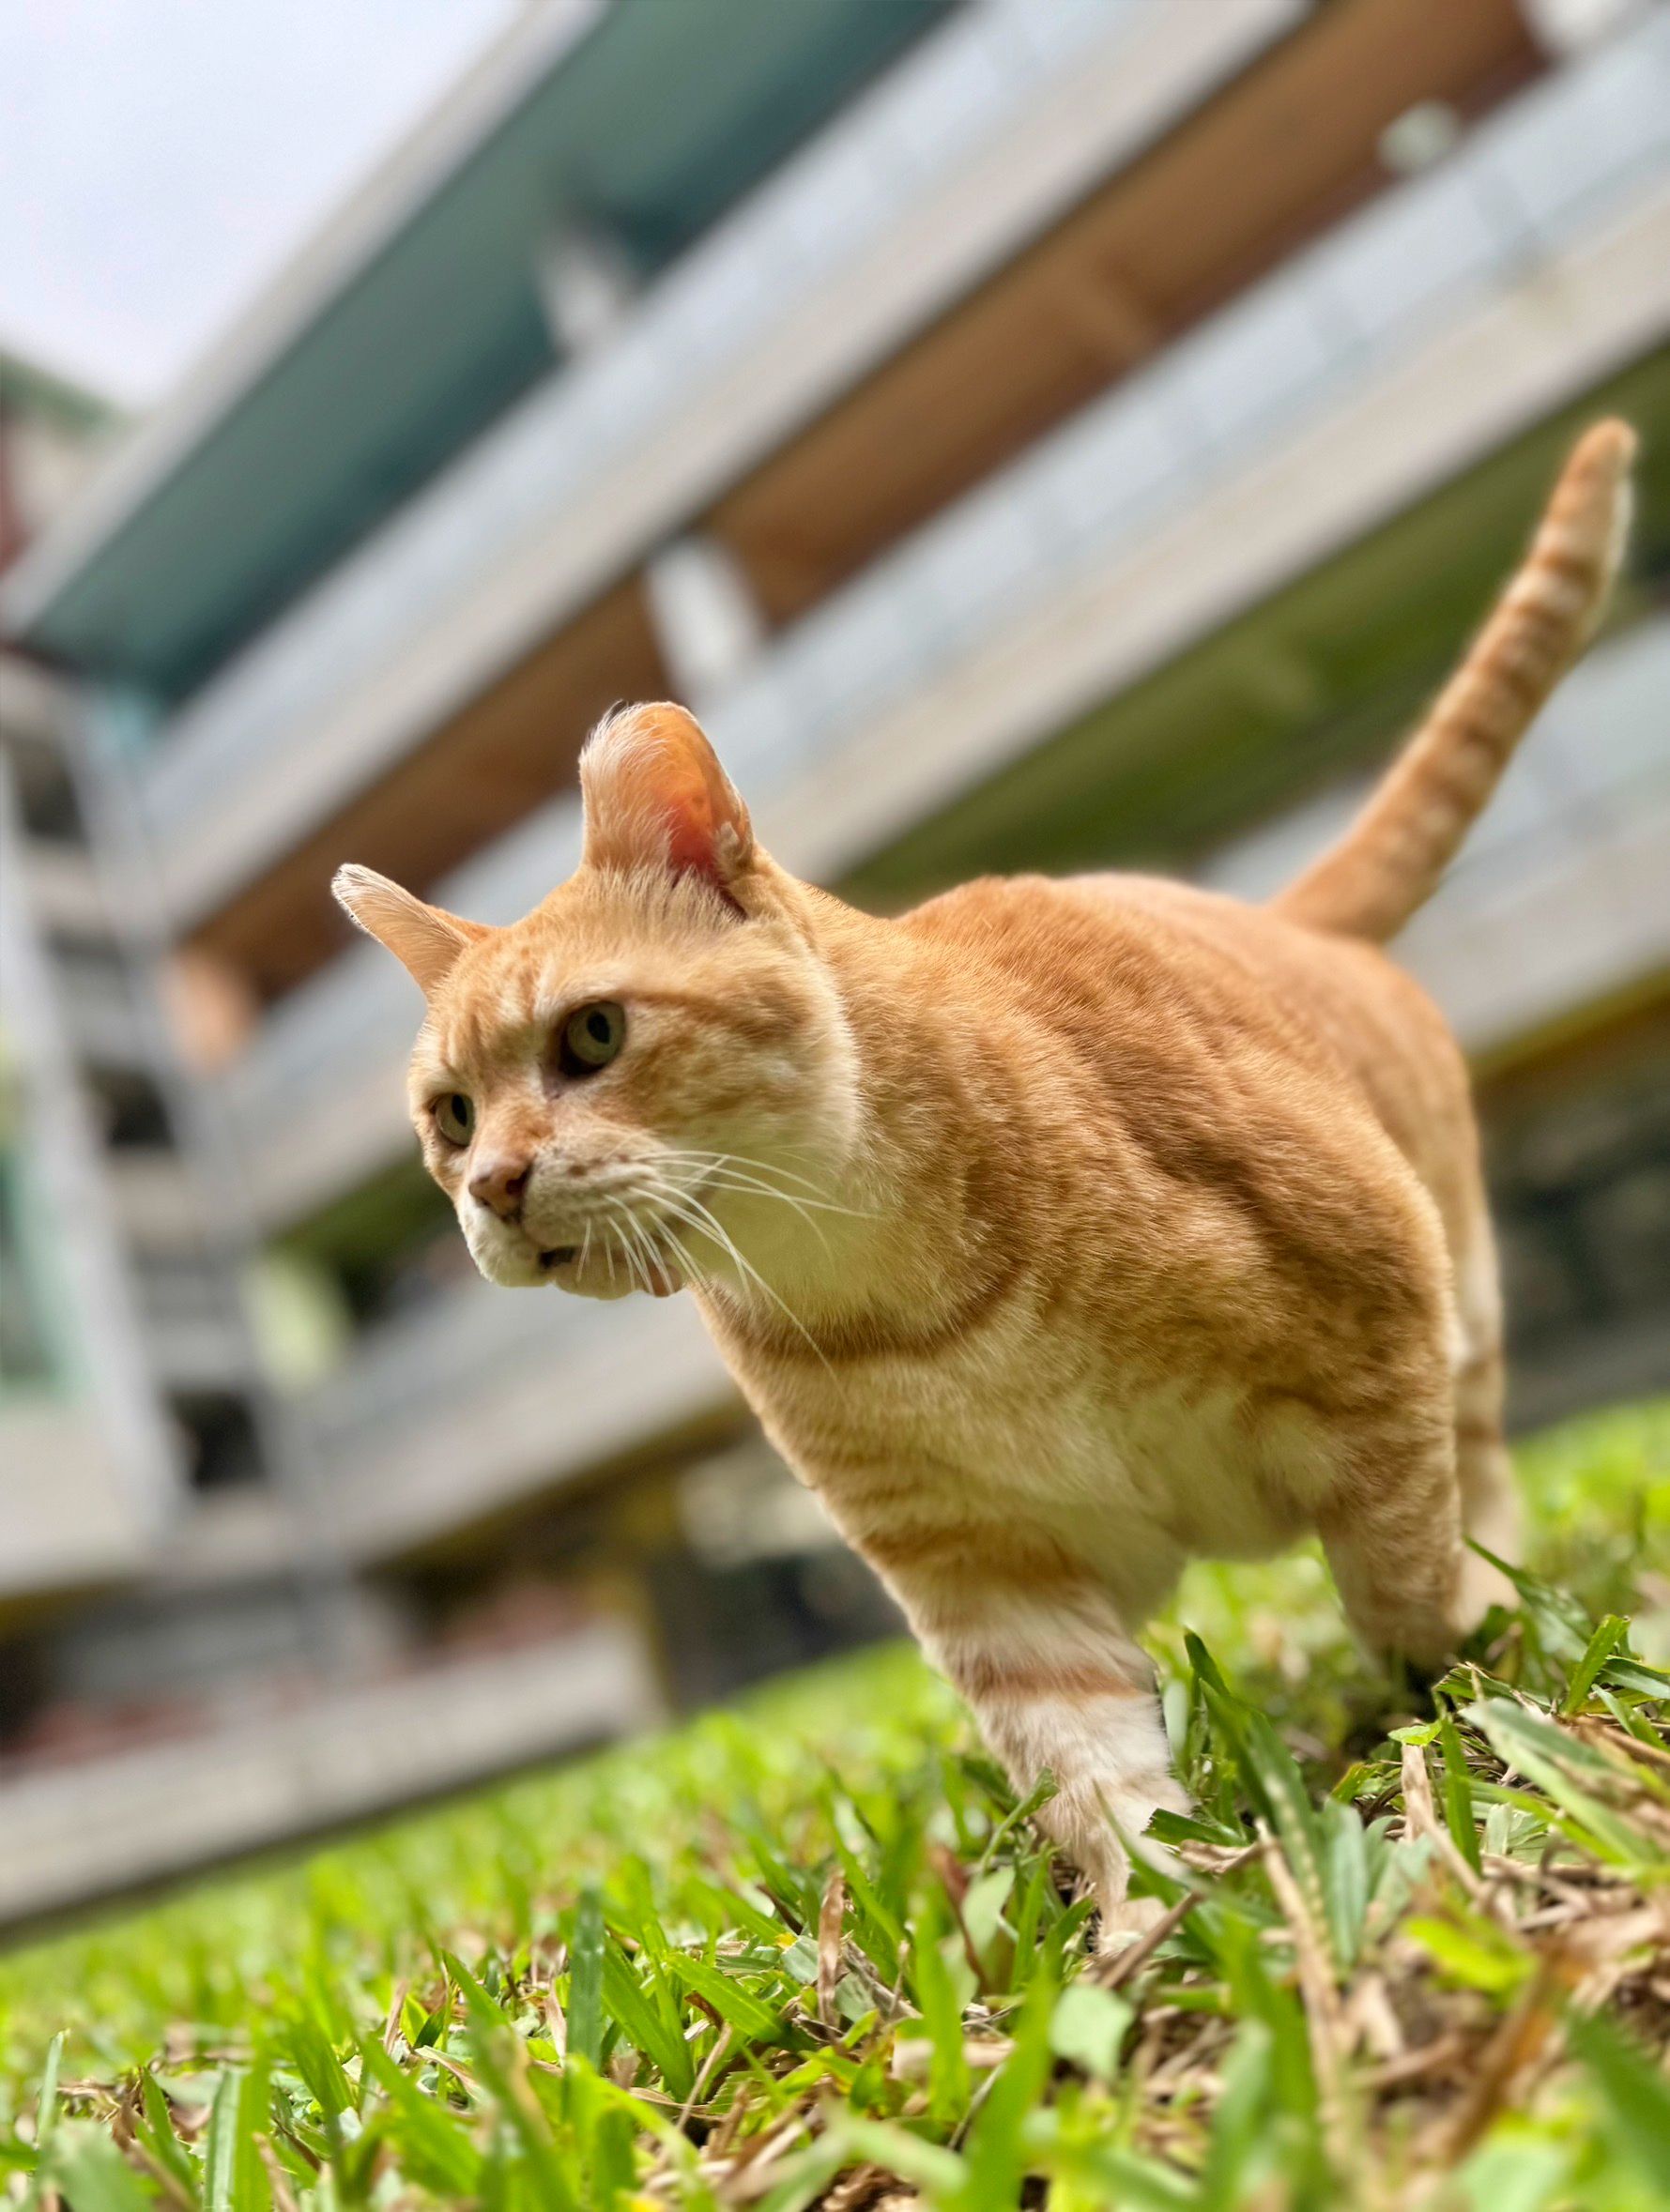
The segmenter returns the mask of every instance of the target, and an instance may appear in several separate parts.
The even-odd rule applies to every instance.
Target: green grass
[[[995,2212],[1433,2205],[1476,2212],[1632,2212],[1670,2199],[1670,1760],[1662,1737],[1670,1643],[1670,1405],[1588,1422],[1523,1454],[1540,1573],[1417,1716],[1371,1682],[1348,1648],[1325,1573],[1310,1554],[1261,1570],[1198,1570],[1157,1638],[1177,1753],[1201,1809],[1170,1832],[1191,1869],[1187,1887],[1148,1878],[1166,1909],[1164,1939],[1105,1960],[951,1694],[903,1649],[825,1669],[667,1736],[421,1816],[279,1869],[203,1884],[166,1905],[0,1960],[0,2201],[106,2212],[150,2204],[224,2208],[447,2205],[612,2212],[651,2205]]]

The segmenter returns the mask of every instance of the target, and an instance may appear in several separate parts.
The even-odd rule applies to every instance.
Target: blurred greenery
[[[619,2212],[650,2204],[954,2208],[1457,2206],[1463,2212],[1630,2212],[1664,2202],[1670,2128],[1670,1755],[1663,1739],[1670,1615],[1670,1403],[1604,1415],[1537,1441],[1522,1453],[1537,1572],[1419,1706],[1371,1676],[1349,1647],[1322,1563],[1308,1551],[1264,1568],[1197,1568],[1155,1636],[1174,1745],[1199,1812],[1164,1824],[1183,1870],[1139,1874],[1168,1933],[1098,1956],[1088,1904],[1075,1902],[947,1688],[900,1647],[819,1670],[666,1736],[476,1795],[284,1865],[202,1883],[167,1903],[0,1960],[0,2200],[89,2212],[159,2204],[228,2208],[452,2204]]]

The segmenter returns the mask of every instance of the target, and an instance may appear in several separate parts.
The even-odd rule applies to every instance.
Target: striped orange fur
[[[408,966],[429,1000],[409,1076],[413,1125],[486,1275],[605,1297],[690,1287],[739,1384],[788,1460],[883,1577],[1024,1789],[1049,1767],[1060,1787],[1042,1817],[1118,1925],[1133,1838],[1159,1807],[1182,1808],[1137,1630],[1192,1552],[1252,1557],[1320,1532],[1353,1625],[1373,1648],[1437,1663],[1492,1594],[1493,1576],[1461,1544],[1463,1527],[1501,1553],[1514,1545],[1514,1502],[1501,1434],[1500,1312],[1465,1071],[1439,1014],[1377,948],[1432,890],[1534,712],[1596,621],[1621,546],[1632,434],[1606,422],[1577,446],[1525,562],[1466,661],[1346,839],[1265,909],[1142,877],[981,880],[892,921],[866,916],[776,867],[695,722],[668,704],[612,715],[581,762],[588,829],[581,868],[518,924],[491,930],[443,913],[361,869],[338,878],[346,908]]]
[[[1387,940],[1432,893],[1542,703],[1583,648],[1602,610],[1623,550],[1630,515],[1629,476],[1638,441],[1629,425],[1611,420],[1594,426],[1578,444],[1560,477],[1526,558],[1430,716],[1343,841],[1287,888],[1276,902],[1279,910],[1310,926],[1346,931],[1380,942]]]

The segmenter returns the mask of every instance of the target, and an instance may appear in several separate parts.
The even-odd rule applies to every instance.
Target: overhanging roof
[[[176,395],[123,450],[88,496],[8,578],[0,611],[10,633],[67,664],[172,697],[186,692],[553,362],[535,282],[540,252],[557,226],[572,221],[611,236],[646,274],[665,265],[951,0],[712,0],[680,8],[660,0],[550,0],[531,9],[299,255]]]

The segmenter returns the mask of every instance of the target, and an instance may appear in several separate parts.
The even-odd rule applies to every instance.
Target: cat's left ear
[[[701,728],[685,709],[668,702],[616,709],[590,738],[579,761],[585,820],[583,861],[589,866],[632,869],[653,864],[676,874],[698,874],[732,897],[754,861],[755,846],[747,809],[728,780]]]
[[[356,924],[385,946],[405,966],[427,997],[432,995],[467,946],[488,934],[487,925],[472,923],[425,902],[380,874],[356,863],[338,868],[331,885],[334,897]]]

